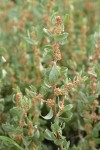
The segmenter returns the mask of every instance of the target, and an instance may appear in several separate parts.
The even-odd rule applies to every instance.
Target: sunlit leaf
[[[40,115],[45,119],[48,120],[52,118],[53,116],[53,112],[52,107],[49,112],[46,116],[44,116]]]

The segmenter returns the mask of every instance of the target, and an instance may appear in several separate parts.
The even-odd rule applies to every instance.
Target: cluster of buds
[[[95,2],[94,4],[91,0],[91,3],[90,1],[86,1],[85,3],[85,7],[86,11],[90,12],[91,11],[95,9],[93,8],[96,8]]]
[[[27,118],[27,114],[29,110],[29,105],[30,104],[26,103],[23,108],[24,109],[24,113],[23,118]]]
[[[89,141],[89,146],[93,148],[95,147],[95,142],[92,140]]]
[[[63,94],[63,93],[62,89],[58,88],[55,88],[54,91],[54,95],[58,96]]]
[[[64,101],[60,101],[59,104],[59,109],[62,110],[64,109]]]
[[[61,16],[56,16],[56,23],[57,25],[61,25],[63,22]]]
[[[90,67],[88,69],[90,79],[91,79],[90,85],[91,89],[91,92],[94,96],[95,93],[96,87],[97,86],[96,75],[93,73],[90,72],[94,72],[94,68]]]
[[[59,42],[55,42],[53,45],[54,53],[54,60],[57,61],[61,60],[61,53],[59,49]]]
[[[28,128],[28,135],[31,136],[33,135],[33,125],[32,121],[29,121]]]
[[[61,26],[63,22],[61,17],[60,16],[56,16],[56,20],[54,29],[53,30],[53,34],[58,35],[60,35],[62,31],[62,30]]]
[[[23,45],[21,49],[21,54],[19,58],[19,62],[23,67],[24,75],[24,79],[22,76],[20,79],[25,82],[30,82],[27,80],[29,80],[26,75],[28,72],[28,67],[27,54],[26,49]]]
[[[91,81],[90,85],[92,94],[93,94],[94,96],[95,92],[97,86],[96,79],[93,79],[93,81]]]
[[[82,36],[81,45],[81,49],[84,50],[85,50],[86,44],[86,38],[87,34],[86,36],[87,30],[87,25],[85,24],[83,24],[81,30]]]
[[[73,83],[75,87],[80,84],[81,80],[82,82],[82,77],[79,77],[78,79],[73,82]]]
[[[36,40],[36,36],[34,32],[31,32],[31,36],[33,40]]]
[[[71,5],[69,9],[70,9],[70,14],[68,20],[68,25],[67,29],[69,34],[70,34],[69,39],[70,46],[72,46],[74,42],[74,35],[73,33],[74,25],[73,19],[74,20],[73,16],[74,18],[73,13],[74,7]]]
[[[65,91],[67,89],[69,91],[73,88],[74,88],[79,85],[82,80],[82,78],[80,77],[72,83],[68,83],[65,87]]]
[[[21,144],[23,139],[23,134],[22,133],[20,134],[14,134],[12,138],[18,143]]]
[[[99,35],[96,48],[95,51],[93,58],[93,62],[96,63],[98,62],[98,59],[100,59],[100,35]]]
[[[74,88],[74,87],[73,83],[68,83],[65,88],[66,89],[69,91],[73,88]]]
[[[27,113],[25,111],[23,117],[26,118],[27,118]]]
[[[49,107],[53,107],[55,104],[55,100],[53,99],[47,99],[46,103]]]
[[[98,120],[100,121],[100,115],[95,114],[97,113],[92,113],[94,114],[90,114],[92,115],[90,116],[92,121],[95,122]]]
[[[56,16],[55,20],[56,19],[55,25],[53,31],[52,31],[54,35],[60,35],[62,32],[62,27],[61,26],[63,22],[61,17],[60,16]],[[55,42],[53,45],[54,53],[54,60],[57,61],[61,60],[61,54],[59,48],[59,42]]]
[[[40,49],[35,45],[31,48],[33,48],[34,54],[34,61],[36,68],[37,78],[36,83],[38,83],[39,84],[41,80],[41,75],[40,62],[41,59],[40,54]],[[33,36],[32,34],[33,38],[35,38],[34,35],[35,37],[34,33]]]
[[[20,103],[22,99],[22,94],[21,93],[17,93],[15,97],[16,99],[16,103],[18,108],[20,108],[20,104],[22,103]]]
[[[92,123],[97,121],[100,120],[100,116],[98,115],[94,112],[90,113],[89,111],[86,111],[84,115],[84,118],[92,122],[90,123],[85,123],[85,130],[88,135],[91,134],[92,130]],[[97,107],[97,104],[96,105]]]
[[[85,111],[84,116],[83,114],[84,118],[89,118],[90,116],[90,115],[89,111]]]
[[[26,124],[24,120],[20,120],[19,125],[19,126],[24,127]]]
[[[36,65],[38,65],[39,66],[39,62],[40,62],[40,56],[39,56],[40,50],[37,48],[37,46],[34,46],[32,47],[34,51],[34,59],[35,59],[35,63],[36,63]],[[35,36],[35,35],[34,35]],[[35,38],[35,37],[34,38]]]
[[[40,94],[37,94],[34,99],[34,101],[39,101],[44,97]]]
[[[21,93],[17,93],[16,96],[16,101],[21,101],[22,97],[22,94]]]
[[[50,31],[51,30],[50,27],[51,29],[50,23],[50,19],[49,15],[55,4],[55,0],[51,0],[49,1],[48,2],[47,7],[47,11],[45,16],[42,16],[42,18],[45,22],[46,24],[46,28]]]
[[[92,102],[92,107],[94,111],[95,111],[99,104],[98,100],[94,100],[93,104]]]
[[[86,123],[85,126],[85,130],[87,134],[90,134],[91,132],[92,125],[90,123]]]

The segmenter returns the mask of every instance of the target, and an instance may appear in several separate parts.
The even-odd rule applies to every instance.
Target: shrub
[[[78,1],[76,0],[72,1],[64,0],[63,1],[57,0],[53,1],[45,0],[28,1],[12,0],[1,0],[0,13],[0,68],[1,66],[0,74],[0,138],[1,150],[11,150],[15,149],[22,150],[51,150],[55,149],[62,150],[98,150],[100,145],[100,69],[100,32],[99,21],[100,23],[99,14],[100,16],[99,9],[100,2],[98,1],[94,2],[93,0],[89,1],[85,0]]]

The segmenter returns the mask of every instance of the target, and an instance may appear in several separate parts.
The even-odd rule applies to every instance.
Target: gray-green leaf
[[[49,81],[55,83],[53,82],[57,82],[59,76],[59,72],[57,68],[56,64],[54,64],[49,75]]]
[[[45,119],[48,120],[52,118],[53,116],[53,112],[52,107],[49,112],[46,116],[41,116]]]

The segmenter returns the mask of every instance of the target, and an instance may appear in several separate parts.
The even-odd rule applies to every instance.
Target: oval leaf
[[[41,116],[45,119],[48,120],[52,118],[53,116],[53,112],[52,107],[49,112],[46,116]]]
[[[50,130],[46,129],[45,132],[45,137],[47,140],[51,140],[52,142],[53,138],[53,134]]]
[[[60,115],[64,113],[65,112],[67,112],[73,108],[73,105],[71,104],[67,105],[66,105],[62,111],[61,110]]]
[[[43,28],[43,31],[47,36],[52,37],[52,34],[47,30],[49,29]]]
[[[54,39],[57,41],[62,41],[66,39],[67,39],[68,35],[68,33],[64,33],[60,35],[55,35]]]
[[[49,81],[52,82],[56,82],[57,81],[59,76],[59,72],[57,68],[56,64],[54,64],[49,75]]]

